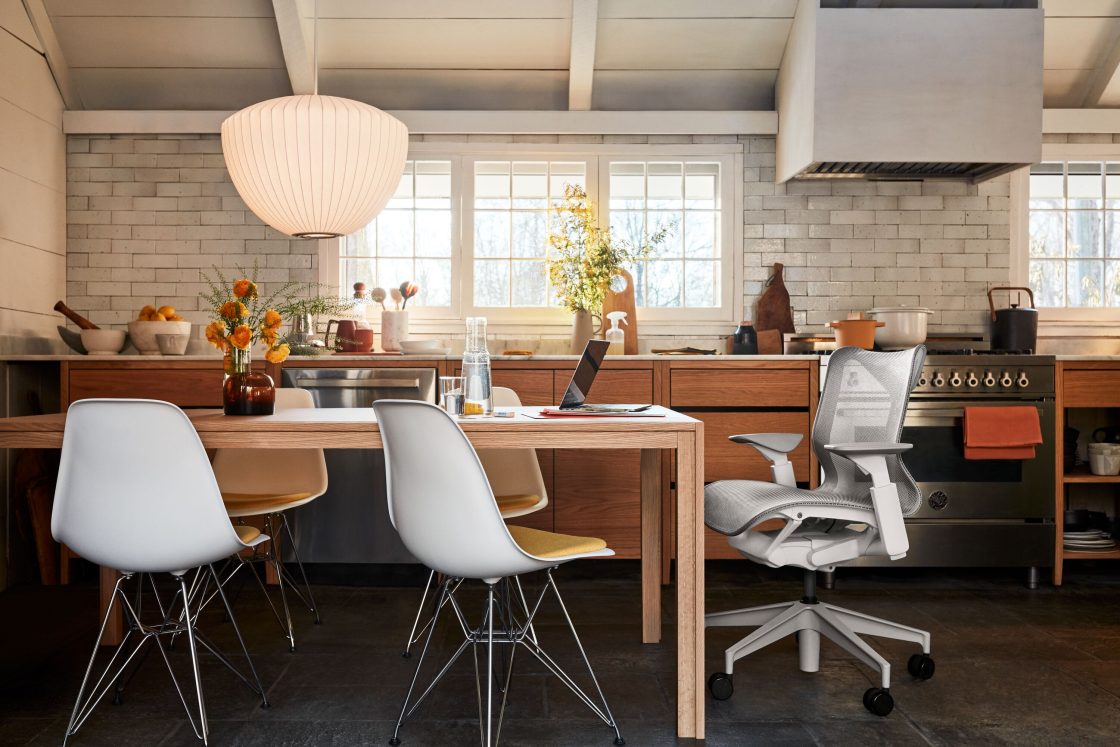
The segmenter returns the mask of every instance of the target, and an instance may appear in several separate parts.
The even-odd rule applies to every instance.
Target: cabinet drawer
[[[675,409],[694,407],[808,407],[809,383],[809,372],[804,369],[772,370],[734,370],[676,369],[671,372],[670,385],[670,406]]]
[[[69,401],[89,398],[136,398],[164,400],[181,407],[222,407],[223,372],[220,360],[212,367],[196,369],[158,369],[138,370],[116,369],[82,369],[70,371],[69,382]]]
[[[1120,369],[1094,369],[1072,370],[1066,369],[1062,374],[1064,407],[1120,407]]]
[[[789,454],[798,481],[808,481],[810,445],[808,413],[788,412],[705,412],[689,414],[705,423],[705,482],[726,479],[743,479],[771,481],[769,462],[755,449],[749,445],[729,441],[728,436],[745,433],[800,433],[805,435],[799,447]]]
[[[535,405],[555,405],[555,400],[553,394],[553,372],[549,370],[522,370],[494,368],[492,372],[492,381],[494,386],[506,387],[515,390],[522,404],[526,406]]]
[[[653,372],[648,369],[610,369],[604,368],[598,372],[587,399],[590,404],[647,404],[653,402]],[[557,403],[563,395],[572,376],[572,369],[554,371],[554,390]]]

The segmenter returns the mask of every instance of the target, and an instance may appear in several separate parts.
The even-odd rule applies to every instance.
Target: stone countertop
[[[26,355],[0,355],[0,362],[49,362],[72,361],[125,362],[180,361],[213,361],[220,364],[221,356],[209,355],[164,356],[160,355],[108,355],[94,356],[75,354],[30,354]],[[777,361],[818,360],[820,356],[811,354],[793,355],[670,355],[643,354],[639,355],[610,355],[607,360],[638,361],[669,360],[700,361]],[[460,360],[462,355],[322,355],[318,356],[290,356],[284,364],[288,365],[322,360],[367,362],[406,360],[424,361],[437,360]],[[492,355],[490,360],[497,361],[526,360],[531,361],[578,361],[579,355],[552,355],[512,356]]]
[[[1055,355],[1056,361],[1090,361],[1113,362],[1120,361],[1120,355],[1088,354],[1059,354]]]

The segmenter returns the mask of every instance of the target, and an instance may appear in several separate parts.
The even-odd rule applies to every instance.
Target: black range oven
[[[1030,583],[1037,580],[1037,568],[1053,563],[1055,466],[1055,366],[1053,356],[977,352],[940,355],[931,350],[910,400],[901,440],[914,446],[903,458],[923,493],[921,510],[906,520],[911,549],[902,563],[915,566],[993,566],[1030,568]],[[1038,410],[1044,442],[1031,460],[968,460],[964,458],[963,423],[964,407],[997,407],[1028,404]]]

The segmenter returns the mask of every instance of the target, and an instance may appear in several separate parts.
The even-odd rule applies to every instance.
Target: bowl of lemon
[[[191,322],[184,320],[176,311],[174,307],[167,305],[159,307],[145,305],[140,311],[136,320],[129,322],[128,327],[129,338],[141,355],[162,355],[157,335],[191,335]]]

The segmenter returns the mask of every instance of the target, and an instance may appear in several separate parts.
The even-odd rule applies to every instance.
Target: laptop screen
[[[599,369],[609,346],[609,341],[593,339],[589,340],[560,404],[561,409],[577,407],[584,404]]]

